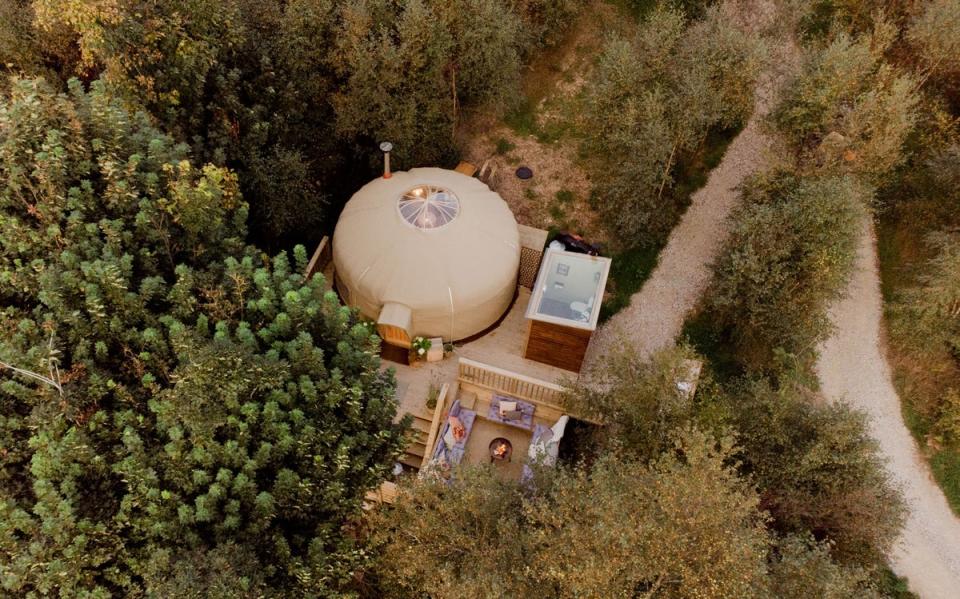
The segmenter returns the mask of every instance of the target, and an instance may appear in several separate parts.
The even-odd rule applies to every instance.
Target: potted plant
[[[442,381],[440,372],[434,369],[432,373],[428,389],[426,401],[426,408],[431,411],[435,409],[439,396],[442,385]]]
[[[411,349],[414,354],[414,358],[417,360],[425,360],[426,356],[432,345],[430,339],[420,336],[413,338],[411,345]]]

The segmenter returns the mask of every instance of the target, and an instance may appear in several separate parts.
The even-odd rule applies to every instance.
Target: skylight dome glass
[[[447,188],[425,184],[413,188],[401,195],[398,201],[398,209],[403,219],[410,225],[423,230],[437,229],[446,226],[459,215],[460,203],[456,195]]]

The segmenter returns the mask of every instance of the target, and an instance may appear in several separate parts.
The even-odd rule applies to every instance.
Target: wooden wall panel
[[[548,323],[536,320],[529,320],[530,324],[524,357],[536,361],[574,372],[579,372],[592,335],[592,331]]]

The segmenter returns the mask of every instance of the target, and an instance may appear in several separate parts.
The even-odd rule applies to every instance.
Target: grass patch
[[[612,260],[608,281],[608,290],[612,286],[611,295],[601,306],[599,319],[602,323],[614,314],[630,304],[631,296],[638,292],[657,264],[660,247],[655,247],[642,247],[628,250],[611,256]]]
[[[499,138],[496,143],[496,153],[499,155],[504,155],[515,149],[516,145],[504,138]]]
[[[914,315],[897,307],[904,301],[903,292],[914,286],[925,262],[931,257],[931,250],[924,240],[930,232],[956,223],[957,219],[943,204],[915,199],[891,206],[880,213],[877,228],[881,288],[885,305],[885,323],[888,340],[888,351],[894,384],[901,401],[901,411],[904,421],[930,466],[931,472],[954,512],[960,515],[960,448],[956,445],[936,446],[928,442],[940,411],[941,399],[947,390],[960,388],[960,366],[946,347],[939,349],[917,336]]]
[[[549,208],[548,212],[555,223],[559,224],[563,224],[565,219],[566,215],[562,207],[557,204],[552,204]]]
[[[556,192],[555,196],[558,202],[562,204],[569,204],[573,202],[575,198],[574,193],[568,190],[564,189]]]
[[[875,577],[875,583],[882,596],[894,599],[920,599],[917,595],[909,590],[907,579],[896,575],[889,567],[883,566],[877,570]]]
[[[960,514],[960,447],[945,447],[932,454],[930,460],[931,469],[935,478],[941,486],[948,501],[955,513]]]
[[[533,135],[538,131],[535,107],[528,98],[524,98],[516,107],[505,114],[504,121],[517,135]]]
[[[540,143],[547,144],[555,143],[560,140],[570,127],[569,123],[557,121],[544,125],[540,124],[537,117],[537,103],[528,97],[524,97],[514,109],[506,113],[504,120],[505,124],[509,127],[518,135],[535,137]]]

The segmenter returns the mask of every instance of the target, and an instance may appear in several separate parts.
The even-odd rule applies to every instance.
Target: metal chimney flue
[[[383,179],[389,179],[392,175],[390,165],[390,153],[393,147],[392,143],[388,141],[380,143],[380,148],[384,155],[384,166]]]

